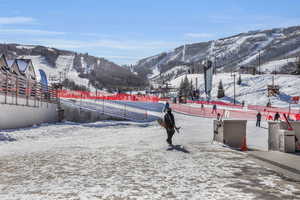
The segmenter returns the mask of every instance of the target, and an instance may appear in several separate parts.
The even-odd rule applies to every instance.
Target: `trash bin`
[[[279,130],[279,151],[287,153],[294,153],[295,151],[295,133],[294,131],[284,130]]]

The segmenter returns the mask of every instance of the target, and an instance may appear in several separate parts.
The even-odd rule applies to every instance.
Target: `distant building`
[[[0,67],[1,71],[9,71],[9,69],[6,57],[4,56],[6,55],[1,55],[0,60]]]
[[[25,76],[25,77],[29,79],[36,80],[36,76],[35,72],[34,67],[31,60],[29,59],[16,59],[16,62],[18,67],[21,74]]]
[[[26,77],[27,79],[36,80],[36,76],[35,72],[34,67],[31,60],[29,59],[21,59],[7,60],[5,55],[1,55],[0,58],[0,69],[2,72],[6,72],[20,76]]]
[[[9,69],[10,72],[16,75],[21,76],[22,76],[22,73],[21,73],[17,64],[16,60],[7,60],[8,65]]]

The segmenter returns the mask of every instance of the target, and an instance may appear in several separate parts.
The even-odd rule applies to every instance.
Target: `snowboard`
[[[161,118],[157,120],[158,124],[162,127],[165,128],[167,128],[167,127],[163,119]]]
[[[161,127],[166,128],[167,128],[167,127],[163,119],[161,118],[157,120],[158,123]],[[182,128],[180,127],[175,127],[176,132],[179,133],[179,130]]]

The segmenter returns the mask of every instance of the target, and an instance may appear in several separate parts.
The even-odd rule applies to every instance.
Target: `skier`
[[[274,121],[278,121],[280,119],[280,115],[277,111],[274,117]]]
[[[172,114],[172,110],[173,109],[169,108],[168,107],[167,112],[164,116],[164,120],[166,127],[165,127],[167,132],[168,138],[167,136],[167,140],[166,140],[169,145],[172,145],[172,138],[175,132],[175,127],[176,129],[174,115]]]
[[[217,113],[217,108],[216,104],[214,104],[212,109],[212,113]]]
[[[201,112],[205,111],[204,110],[204,106],[201,102]]]
[[[257,118],[256,123],[256,127],[260,127],[261,118],[262,116],[260,112],[258,112],[256,116],[256,120]]]
[[[167,112],[167,111],[170,107],[169,102],[166,102],[165,107],[164,105],[163,111],[164,113]]]

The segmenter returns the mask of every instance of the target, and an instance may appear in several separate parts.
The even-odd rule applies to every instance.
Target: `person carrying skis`
[[[168,107],[167,112],[164,116],[164,120],[166,127],[165,126],[167,133],[167,140],[166,140],[169,145],[172,145],[172,138],[175,132],[175,127],[176,129],[174,115],[172,114],[172,110],[173,109],[169,108]]]
[[[169,102],[166,102],[165,107],[164,105],[163,111],[164,113],[167,112],[167,111],[170,107]]]
[[[256,116],[256,120],[257,118],[256,123],[256,127],[260,127],[261,118],[262,116],[260,112],[258,112]]]
[[[278,121],[280,119],[280,115],[277,111],[274,117],[274,121]]]

